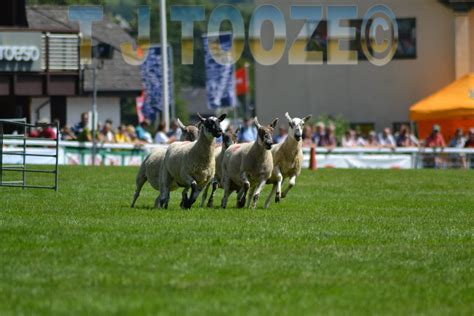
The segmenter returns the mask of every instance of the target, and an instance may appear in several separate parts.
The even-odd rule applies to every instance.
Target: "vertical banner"
[[[220,41],[220,48],[213,48],[213,51],[218,51],[220,50],[225,52],[229,51],[229,55],[232,47],[232,33],[225,33],[215,36],[204,37],[205,62],[206,72],[206,89],[208,101],[208,108],[214,110],[224,107],[235,107],[237,103],[236,100],[234,65],[232,64],[221,65],[215,61],[210,52],[210,45],[219,45]]]
[[[145,118],[151,120],[152,122],[156,120],[157,113],[163,109],[162,86],[162,74],[161,65],[162,61],[161,56],[161,46],[154,46],[149,48],[149,52],[147,58],[143,63],[141,67],[141,74],[145,92],[145,96],[141,110]],[[168,60],[168,81],[170,102],[169,107],[174,101],[174,95],[172,63],[172,52],[170,46],[168,46],[168,54],[170,57]]]

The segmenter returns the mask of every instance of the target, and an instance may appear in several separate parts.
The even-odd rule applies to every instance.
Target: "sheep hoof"
[[[213,208],[214,207],[213,200],[214,199],[210,199],[207,204],[208,209],[209,208]]]
[[[237,204],[237,208],[243,208],[245,205],[246,201],[245,197],[241,197],[243,198],[238,199]]]
[[[276,193],[275,199],[275,203],[279,203],[281,199],[281,194],[280,193]]]

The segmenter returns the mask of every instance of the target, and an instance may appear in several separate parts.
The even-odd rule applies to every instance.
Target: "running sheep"
[[[226,114],[222,115],[218,118],[212,116],[205,119],[198,114],[201,121],[199,136],[196,142],[181,144],[171,144],[167,149],[160,174],[160,195],[159,206],[167,209],[170,197],[170,192],[180,187],[184,187],[182,198],[181,207],[187,209],[191,208],[203,188],[211,179],[215,173],[215,138],[220,137],[223,133],[220,124],[225,118]],[[187,192],[191,187],[191,192],[188,198]]]
[[[220,150],[215,152],[216,155],[215,160],[216,167],[215,170],[215,174],[213,178],[206,186],[203,192],[201,203],[200,207],[203,207],[206,201],[208,192],[210,186],[212,186],[212,190],[206,207],[213,208],[214,194],[218,187],[222,187],[222,162],[224,154],[228,147],[237,142],[237,135],[240,129],[239,127],[235,132],[230,131],[223,134],[222,139],[222,145]]]
[[[237,207],[244,207],[246,199],[247,192],[249,192],[247,207],[248,209],[253,199],[252,207],[255,208],[261,191],[272,173],[273,167],[273,159],[270,150],[273,144],[272,136],[274,128],[279,120],[275,118],[269,126],[263,126],[259,124],[257,117],[253,120],[257,129],[257,140],[251,143],[237,144],[231,146],[225,151],[222,167],[222,180],[224,188],[224,196],[221,204],[222,208],[226,208],[229,195],[234,191],[238,191],[237,200]]]
[[[160,171],[161,166],[165,156],[167,148],[162,146],[157,148],[150,153],[142,163],[136,178],[136,188],[131,207],[133,208],[140,194],[141,189],[148,179],[150,184],[155,190],[159,191]],[[182,131],[181,141],[191,142],[195,141],[198,137],[199,130],[196,126],[192,125],[186,126],[178,119],[177,121],[178,125]],[[159,203],[159,196],[155,202],[155,207],[158,207]]]
[[[277,203],[288,194],[288,191],[296,184],[296,178],[301,172],[301,167],[303,162],[302,139],[304,124],[311,119],[311,114],[302,119],[298,118],[291,118],[287,111],[285,115],[289,124],[289,128],[288,135],[285,140],[281,143],[273,146],[271,150],[274,165],[271,178],[266,182],[269,184],[273,184],[272,190],[265,202],[264,208],[268,208],[269,205],[273,196],[275,196],[275,202]],[[287,187],[282,194],[281,190],[282,182],[287,178],[289,178],[289,182]]]

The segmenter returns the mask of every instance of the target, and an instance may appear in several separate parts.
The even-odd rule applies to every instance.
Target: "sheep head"
[[[265,149],[269,150],[273,144],[273,133],[274,129],[278,122],[278,118],[275,118],[270,124],[266,126],[262,126],[259,122],[257,117],[254,118],[254,123],[257,129],[257,142],[261,145],[265,147]]]
[[[287,111],[285,115],[288,121],[290,129],[288,134],[298,141],[302,139],[304,124],[311,119],[312,115],[307,116],[302,119],[294,117],[295,118],[291,118]]]
[[[223,132],[220,123],[225,119],[227,115],[223,114],[217,118],[213,116],[211,116],[207,118],[202,117],[198,112],[197,115],[199,117],[200,121],[201,129],[208,138],[212,137],[216,138],[221,136]]]
[[[199,130],[197,126],[191,125],[186,126],[180,121],[179,117],[177,120],[177,124],[180,129],[181,129],[182,133],[180,141],[194,141],[198,138],[199,134]]]
[[[235,132],[229,131],[224,133],[223,136],[223,144],[224,148],[228,148],[229,147],[237,142],[237,136],[240,131],[240,126]]]

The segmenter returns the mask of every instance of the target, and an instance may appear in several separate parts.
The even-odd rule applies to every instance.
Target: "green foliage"
[[[205,209],[179,210],[180,191],[172,193],[170,210],[152,210],[157,193],[146,183],[136,209],[129,208],[134,189],[134,180],[138,168],[60,167],[59,192],[0,188],[0,294],[0,315],[81,315],[119,314],[124,315],[313,315],[363,315],[374,314],[413,315],[473,315],[472,280],[474,180],[471,172],[424,170],[320,170],[316,172],[303,171],[295,187],[279,205],[272,204],[269,210]],[[235,193],[228,203],[235,204]],[[29,175],[26,179],[33,180],[37,175]],[[268,193],[268,186],[260,199]]]
[[[311,120],[311,124],[316,124],[320,122],[323,122],[327,127],[329,124],[333,124],[336,128],[336,138],[339,140],[349,128],[350,126],[349,122],[341,115],[333,116],[325,114],[322,114],[317,117],[312,118]]]

